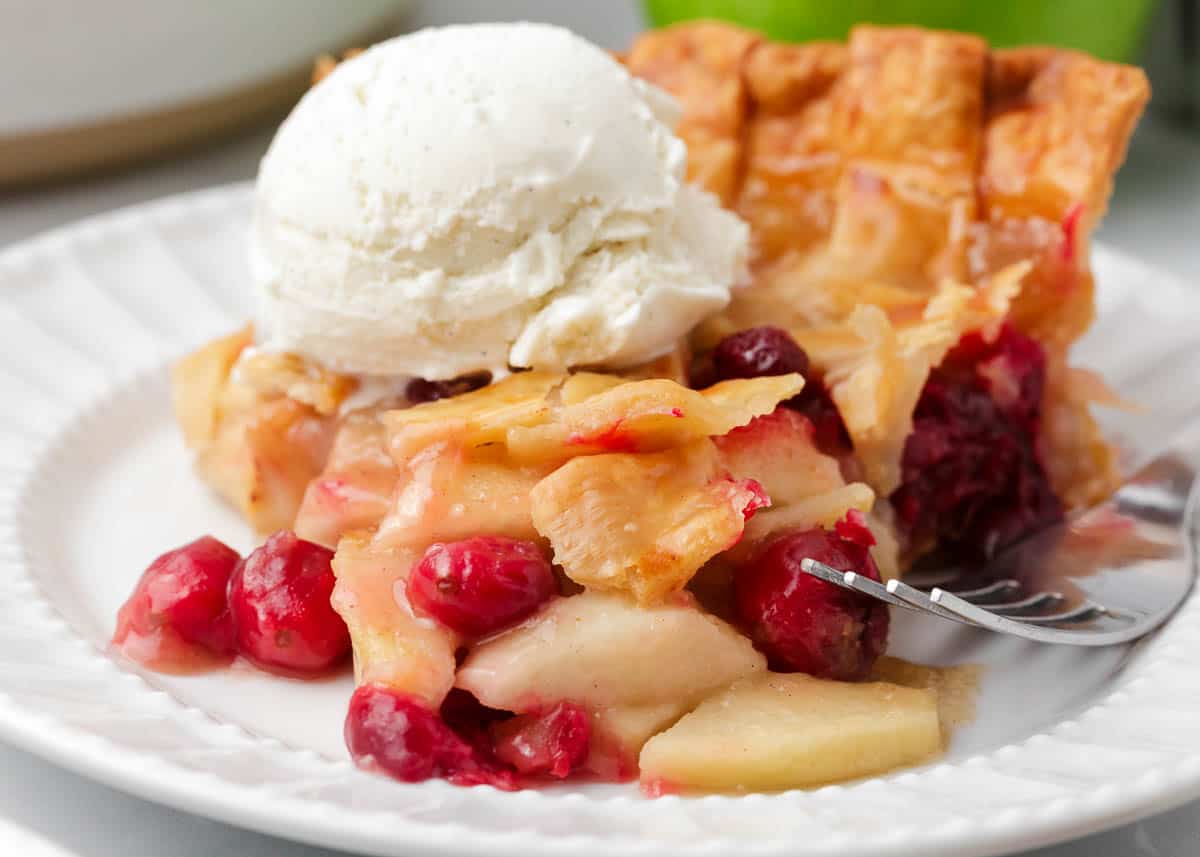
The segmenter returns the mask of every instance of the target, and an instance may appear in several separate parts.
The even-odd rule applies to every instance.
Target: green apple
[[[775,40],[796,41],[844,39],[850,27],[859,22],[892,25],[906,24],[979,33],[995,45],[1050,44],[1082,50],[1106,60],[1128,61],[1135,57],[1155,0],[935,0],[713,0],[645,0],[649,17],[656,27],[692,18],[719,18],[759,30]]]

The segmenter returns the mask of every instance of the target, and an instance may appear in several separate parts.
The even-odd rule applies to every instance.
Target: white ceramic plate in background
[[[86,125],[108,119],[149,112],[234,91],[312,62],[314,57],[368,31],[410,4],[404,0],[356,0],[352,3],[330,3],[325,0],[206,0],[202,3],[173,0],[106,0],[100,4],[83,0],[0,0],[0,78],[7,83],[0,120],[0,137]]]
[[[243,244],[251,201],[248,187],[235,187],[175,198],[89,220],[0,253],[0,736],[68,767],[152,800],[281,836],[372,854],[569,855],[650,854],[985,855],[1026,848],[1110,826],[1200,795],[1200,669],[1200,604],[1191,601],[1163,633],[1136,648],[1093,651],[1038,646],[906,616],[896,618],[895,651],[922,661],[986,663],[977,720],[957,734],[948,756],[937,764],[859,783],[774,795],[642,798],[633,786],[564,786],[512,794],[435,782],[406,786],[354,771],[339,737],[350,678],[305,685],[242,669],[186,679],[144,674],[113,662],[104,651],[116,609],[152,556],[208,530],[245,550],[252,536],[195,478],[170,418],[165,373],[169,360],[246,320],[249,306]],[[1080,357],[1165,419],[1186,410],[1173,377],[1195,377],[1200,364],[1193,341],[1200,310],[1183,287],[1138,262],[1100,251],[1101,316]]]
[[[357,0],[347,3],[318,0],[103,0],[0,0],[0,185],[22,183],[113,163],[218,133],[282,107],[300,95],[315,57],[393,32],[401,13],[412,0]]]

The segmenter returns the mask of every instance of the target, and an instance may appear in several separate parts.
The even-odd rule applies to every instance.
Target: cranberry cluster
[[[586,711],[575,703],[564,702],[520,716],[488,709],[462,690],[453,690],[438,712],[414,696],[369,684],[356,689],[345,720],[345,740],[352,757],[360,767],[381,772],[407,783],[438,777],[459,785],[485,784],[508,791],[517,788],[522,778],[564,778],[579,769],[587,758],[590,740],[590,720]]]
[[[245,558],[210,535],[161,555],[150,564],[119,614],[114,643],[130,656],[158,669],[184,669],[240,654],[263,669],[290,675],[303,676],[323,674],[343,661],[351,650],[347,627],[329,603],[335,580],[331,566],[332,550],[298,538],[291,531],[280,531]]]
[[[566,701],[519,715],[488,709],[464,691],[453,690],[437,712],[419,698],[383,687],[368,685],[356,690],[345,721],[346,744],[357,764],[409,782],[440,777],[459,785],[487,784],[502,789],[515,789],[520,778],[565,777],[579,768],[587,757],[590,740],[590,719],[584,708]],[[431,545],[413,568],[406,585],[406,596],[412,608],[466,639],[485,637],[522,621],[559,592],[551,565],[538,545],[533,542],[497,536],[480,536],[458,541]]]
[[[226,662],[238,655],[271,672],[301,677],[322,675],[346,659],[351,647],[347,628],[330,603],[335,581],[331,565],[332,551],[282,530],[245,558],[208,535],[154,559],[119,613],[114,642],[124,653],[157,669],[180,670]],[[453,691],[438,711],[412,695],[369,684],[356,690],[344,725],[347,745],[356,762],[408,782],[440,776],[460,785],[486,784],[505,789],[515,788],[519,777],[566,777],[584,763],[590,742],[589,714],[574,703],[562,702],[520,715],[488,709],[463,692]],[[483,637],[523,620],[559,591],[551,566],[536,543],[500,537],[478,537],[430,547],[409,576],[406,593],[414,609],[465,638]]]
[[[1052,489],[1038,449],[1046,371],[1045,356],[1040,344],[1006,324],[992,340],[977,332],[966,335],[927,380],[915,411],[913,433],[907,440],[902,459],[902,482],[891,498],[900,525],[913,551],[935,548],[949,559],[968,561],[987,560],[1003,548],[1045,526],[1061,520],[1064,508]]]

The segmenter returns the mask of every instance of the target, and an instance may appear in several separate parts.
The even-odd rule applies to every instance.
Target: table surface
[[[292,844],[174,811],[127,796],[58,769],[22,751],[0,745],[0,854],[57,857],[333,857],[334,852]],[[1100,236],[1101,240],[1200,284],[1200,141],[1152,121],[1145,124],[1133,144]],[[266,128],[204,151],[110,177],[0,197],[0,246],[94,213],[174,193],[251,178],[273,132]],[[429,0],[413,14],[412,26],[497,18],[555,20],[572,27],[605,46],[623,46],[641,25],[634,3],[623,0],[508,0],[500,10],[488,0]],[[1200,802],[1108,833],[1029,853],[1026,857],[1198,857],[1200,853],[1200,807]]]

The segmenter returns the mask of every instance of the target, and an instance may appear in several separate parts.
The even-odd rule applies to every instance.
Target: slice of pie
[[[501,787],[577,774],[623,779],[642,775],[648,788],[784,788],[857,777],[930,758],[941,748],[937,698],[926,686],[869,683],[887,638],[887,609],[802,574],[805,556],[880,579],[898,575],[920,558],[983,560],[1113,488],[1117,465],[1089,410],[1112,399],[1098,380],[1069,364],[1069,349],[1094,316],[1088,242],[1149,89],[1140,71],[1049,48],[993,51],[972,35],[860,26],[843,44],[777,45],[736,27],[703,22],[644,34],[622,59],[634,73],[674,94],[684,109],[677,131],[688,144],[690,174],[753,228],[752,282],[667,357],[626,372],[528,372],[409,384],[406,393],[357,407],[359,381],[292,355],[255,351],[249,330],[211,344],[180,363],[173,376],[177,414],[202,476],[263,533],[290,528],[234,570],[183,550],[155,561],[123,615],[128,626],[171,635],[173,650],[215,639],[187,622],[219,614],[220,594],[196,607],[196,596],[229,585],[233,623],[252,613],[279,650],[298,639],[329,662],[329,621],[307,622],[298,591],[333,605],[348,627],[359,686],[347,722],[347,741],[357,762],[409,781],[433,777]],[[162,576],[200,582],[177,601],[148,598]],[[275,650],[256,659],[303,673],[303,663]],[[281,568],[286,586],[260,577]]]

